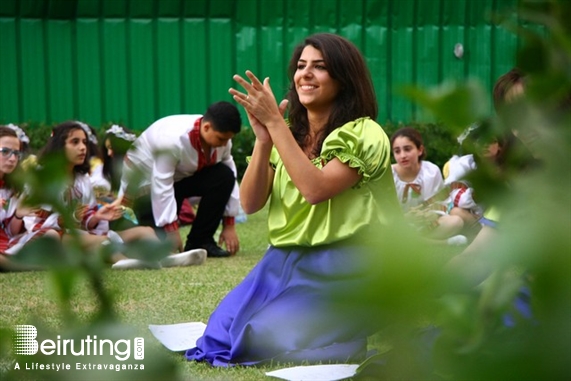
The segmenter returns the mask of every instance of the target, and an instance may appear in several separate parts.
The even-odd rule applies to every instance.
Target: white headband
[[[20,127],[10,123],[11,124],[9,124],[5,126],[16,132],[16,134],[19,140],[24,143],[29,144],[30,141],[28,137],[25,133]]]
[[[112,134],[118,138],[131,142],[135,141],[136,140],[136,136],[135,134],[127,133],[121,126],[114,124],[106,132],[106,134]]]
[[[75,121],[76,123],[80,125],[80,126],[85,132],[88,138],[91,143],[96,144],[98,143],[97,138],[92,132],[90,127],[86,124],[80,121]]]

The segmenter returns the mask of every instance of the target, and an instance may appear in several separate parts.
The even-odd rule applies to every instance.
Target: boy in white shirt
[[[239,213],[239,193],[236,168],[231,152],[231,138],[241,130],[241,117],[236,107],[228,102],[218,102],[209,106],[204,115],[174,115],[165,117],[154,122],[136,139],[131,150],[126,154],[119,196],[124,195],[124,203],[132,204],[140,224],[154,226],[164,231],[176,249],[183,250],[178,223],[178,216],[183,200],[189,197],[200,197],[197,213],[184,247],[184,251],[199,248],[205,249],[210,257],[225,257],[235,254],[239,249],[239,241],[234,224],[234,217]],[[223,228],[217,245],[213,237],[222,220]],[[226,250],[219,247],[223,242],[226,246]]]

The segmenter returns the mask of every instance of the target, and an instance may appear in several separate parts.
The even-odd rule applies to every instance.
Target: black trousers
[[[233,172],[229,167],[221,163],[203,168],[192,176],[184,178],[174,184],[175,197],[177,205],[177,216],[180,211],[184,199],[191,197],[201,197],[195,219],[189,232],[185,246],[188,249],[198,247],[204,244],[214,242],[214,235],[221,221],[236,180]],[[141,226],[155,226],[150,195],[135,200],[134,210]],[[157,235],[164,237],[164,231],[157,229]]]

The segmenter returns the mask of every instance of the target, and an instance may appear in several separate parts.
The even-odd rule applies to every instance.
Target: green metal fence
[[[97,126],[109,122],[121,123],[133,129],[143,129],[158,117],[176,113],[202,113],[208,104],[217,100],[232,100],[227,91],[233,85],[232,75],[250,69],[262,77],[269,76],[277,96],[285,94],[287,83],[285,72],[291,50],[306,36],[315,32],[332,32],[345,36],[358,45],[366,57],[373,76],[379,103],[379,121],[406,122],[425,118],[413,105],[395,92],[399,86],[410,84],[432,86],[443,81],[477,77],[489,90],[497,77],[514,65],[514,54],[519,40],[511,33],[489,21],[488,14],[516,6],[516,0],[171,0],[1,0],[0,5],[0,39],[2,59],[0,66],[0,123],[57,122],[74,118]],[[462,44],[463,56],[459,58],[454,54],[455,44]]]

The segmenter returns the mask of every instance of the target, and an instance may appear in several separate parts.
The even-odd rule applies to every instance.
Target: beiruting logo
[[[23,355],[35,355],[38,351],[38,342],[35,340],[37,336],[37,330],[35,326],[31,325],[16,325],[15,330],[14,347],[16,354]]]
[[[38,332],[35,326],[31,325],[16,325],[14,332],[14,350],[16,355],[34,355],[39,352],[44,355],[83,356],[95,356],[106,355],[113,356],[119,361],[124,361],[129,359],[132,354],[134,360],[144,360],[144,338],[137,337],[132,340],[119,339],[114,341],[107,339],[98,339],[96,335],[88,335],[84,338],[80,340],[74,339],[62,339],[58,334],[56,340],[47,339],[40,342],[36,341]],[[88,364],[76,363],[75,369],[101,369],[120,370],[121,364]],[[133,364],[129,364],[129,369],[144,369],[144,364],[136,364],[136,368],[131,368]],[[62,364],[61,369],[71,369],[70,364]],[[26,363],[26,369],[45,369],[43,368],[30,367]],[[122,364],[122,369],[127,369],[126,364]],[[17,362],[15,370],[20,368]],[[51,370],[59,370],[54,367]]]

